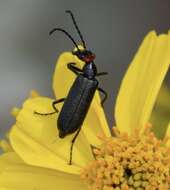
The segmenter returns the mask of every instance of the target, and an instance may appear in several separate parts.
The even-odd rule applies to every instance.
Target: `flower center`
[[[95,156],[95,160],[91,163],[84,169],[83,169],[81,177],[87,182],[90,190],[113,190],[111,189],[120,190],[145,190],[143,189],[152,190],[166,190],[170,189],[170,148],[166,147],[166,140],[158,140],[150,130],[150,127],[146,127],[145,131],[141,134],[137,130],[133,135],[122,134],[114,129],[114,136],[110,138],[103,139],[103,143],[100,148],[95,148],[93,151]]]

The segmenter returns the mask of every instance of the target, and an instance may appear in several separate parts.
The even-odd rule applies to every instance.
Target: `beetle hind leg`
[[[35,111],[34,110],[34,114],[41,115],[41,116],[45,116],[52,115],[59,112],[57,108],[56,109],[55,105],[64,101],[65,99],[66,98],[61,98],[61,99],[53,101],[52,106],[55,111],[54,112],[46,113],[42,113]]]
[[[81,126],[77,131],[71,142],[70,151],[70,159],[68,164],[71,165],[72,165],[72,161],[73,147],[75,142],[78,135],[79,135],[81,128]]]
[[[99,87],[98,88],[99,92],[103,93],[104,96],[102,100],[101,99],[101,104],[103,108],[105,102],[106,101],[108,96],[106,91]]]

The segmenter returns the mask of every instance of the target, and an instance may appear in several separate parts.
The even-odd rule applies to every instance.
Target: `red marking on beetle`
[[[96,57],[95,54],[91,54],[93,55],[89,55],[83,58],[82,60],[87,63],[89,63],[93,61]]]

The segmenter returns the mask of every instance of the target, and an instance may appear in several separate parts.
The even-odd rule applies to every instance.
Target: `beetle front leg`
[[[101,73],[97,73],[96,76],[99,76],[108,75],[108,72],[99,72]]]
[[[74,74],[78,75],[83,72],[81,69],[75,66],[77,64],[73,63],[68,63],[67,66],[67,68],[73,72]]]
[[[99,92],[103,93],[104,95],[104,97],[101,102],[102,107],[103,107],[104,103],[106,100],[108,96],[106,91],[99,87],[98,88]]]
[[[53,101],[52,106],[55,111],[54,112],[46,113],[40,113],[36,111],[34,111],[34,114],[45,116],[54,114],[58,112],[58,110],[55,106],[55,105],[64,101],[65,99],[66,98],[61,98],[61,99]]]

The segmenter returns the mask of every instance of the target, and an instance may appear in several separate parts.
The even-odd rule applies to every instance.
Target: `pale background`
[[[105,107],[110,125],[112,125],[113,119],[113,107],[120,82],[125,71],[144,36],[151,30],[154,29],[159,32],[166,32],[170,27],[170,0],[144,0],[140,1],[132,0],[109,0],[105,1],[99,0],[84,0],[86,1],[74,0],[70,1],[62,0],[0,0],[0,89],[0,136],[14,123],[14,119],[10,116],[10,111],[13,106],[21,106],[23,101],[28,95],[30,89],[37,89],[43,95],[53,97],[51,85],[52,81],[52,74],[54,70],[56,60],[59,54],[64,51],[70,51],[73,47],[72,43],[61,33],[56,34],[52,37],[49,37],[48,33],[54,26],[62,27],[69,31],[75,39],[79,39],[68,15],[65,14],[65,10],[71,9],[75,15],[80,28],[88,45],[97,55],[96,64],[100,71],[109,71],[109,76],[104,77],[100,80],[101,84],[110,95]]]

